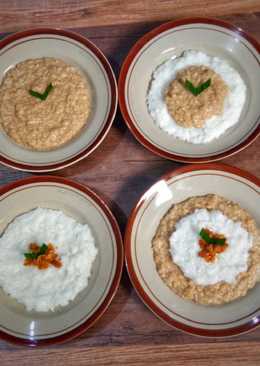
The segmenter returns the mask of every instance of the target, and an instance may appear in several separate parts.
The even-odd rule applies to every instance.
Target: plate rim
[[[137,215],[141,207],[150,197],[148,193],[157,182],[163,179],[167,181],[174,177],[183,175],[183,174],[201,170],[212,170],[226,172],[239,176],[255,184],[260,188],[260,179],[248,172],[242,169],[229,165],[221,163],[209,163],[205,164],[190,164],[171,171],[165,174],[149,187],[143,194],[133,208],[128,219],[124,237],[125,259],[127,271],[132,284],[139,297],[146,306],[161,320],[170,326],[178,329],[186,333],[196,336],[212,338],[223,338],[235,336],[251,331],[260,326],[260,316],[256,323],[252,319],[246,323],[239,326],[222,329],[204,329],[193,326],[187,325],[178,320],[173,319],[168,315],[154,303],[150,296],[146,293],[135,272],[131,252],[131,238],[133,226]]]
[[[111,100],[108,114],[103,127],[94,140],[88,147],[83,148],[83,150],[72,157],[61,162],[42,165],[34,165],[17,162],[0,154],[0,163],[6,166],[22,171],[45,173],[62,169],[71,165],[81,160],[91,154],[103,141],[107,135],[112,125],[116,114],[118,101],[118,91],[116,78],[111,65],[104,53],[91,41],[86,37],[76,32],[67,29],[47,27],[41,27],[39,28],[32,28],[16,32],[6,36],[0,41],[0,50],[18,40],[26,37],[30,37],[36,35],[42,35],[46,34],[58,35],[69,38],[80,43],[85,47],[92,51],[101,63],[106,73],[111,91]]]
[[[81,192],[86,196],[91,198],[100,208],[108,220],[110,224],[115,237],[117,254],[117,260],[115,268],[115,272],[107,294],[101,303],[100,303],[95,311],[86,321],[75,328],[61,335],[50,338],[41,339],[37,340],[25,339],[12,335],[0,330],[0,338],[8,342],[18,345],[29,346],[33,347],[46,346],[63,343],[75,338],[84,333],[98,321],[107,310],[117,292],[121,279],[124,261],[124,250],[122,237],[118,222],[108,205],[100,195],[86,185],[77,182],[73,180],[57,176],[52,176],[45,175],[41,176],[34,176],[21,179],[10,183],[0,187],[0,197],[10,191],[22,186],[27,186],[39,183],[56,183],[71,187]]]
[[[156,27],[137,40],[128,53],[121,67],[118,81],[119,103],[120,109],[124,120],[129,129],[136,139],[146,148],[155,154],[167,159],[185,163],[207,163],[212,162],[229,157],[243,150],[255,141],[260,134],[260,125],[259,121],[256,128],[244,141],[240,142],[237,146],[230,148],[223,152],[214,154],[210,156],[206,155],[199,157],[189,157],[165,151],[161,148],[156,146],[143,135],[128,112],[125,92],[126,80],[129,69],[131,66],[134,59],[139,52],[151,39],[168,30],[180,26],[199,23],[219,26],[229,30],[243,37],[260,53],[260,43],[249,33],[231,23],[212,17],[186,17],[180,19],[167,22]]]

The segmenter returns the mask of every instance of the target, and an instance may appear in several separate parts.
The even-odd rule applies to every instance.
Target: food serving
[[[57,307],[66,305],[76,297],[87,286],[93,267],[94,262],[98,252],[92,232],[87,224],[81,224],[61,211],[44,208],[37,208],[15,218],[9,225],[0,239],[0,248],[1,252],[0,261],[0,287],[8,294],[26,307],[28,311],[34,310],[43,312],[54,311]]]
[[[5,75],[0,87],[0,124],[7,135],[16,143],[27,149],[39,151],[46,151],[56,149],[62,146],[70,141],[79,134],[85,125],[91,113],[93,101],[90,84],[85,75],[77,68],[59,59],[51,58],[42,58],[30,59],[19,63],[8,71]]]
[[[255,222],[248,212],[235,203],[215,194],[209,194],[204,196],[192,197],[171,207],[160,222],[152,242],[153,256],[158,274],[168,287],[180,296],[198,303],[208,305],[224,304],[246,295],[249,289],[253,288],[260,279],[260,234]]]
[[[218,57],[213,57],[199,51],[189,50],[184,52],[181,56],[166,61],[162,64],[158,66],[152,75],[152,79],[147,94],[147,104],[149,112],[156,125],[169,134],[175,137],[188,142],[196,144],[207,143],[219,137],[229,128],[237,123],[246,100],[246,86],[239,73],[224,60]]]

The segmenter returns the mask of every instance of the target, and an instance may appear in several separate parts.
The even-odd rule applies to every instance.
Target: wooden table
[[[224,340],[197,338],[172,329],[154,316],[143,304],[136,294],[124,269],[123,276],[119,290],[109,309],[93,328],[79,338],[63,345],[58,345],[47,348],[35,349],[19,348],[0,341],[0,365],[34,366],[47,364],[56,366],[105,365],[186,365],[237,366],[238,362],[244,366],[260,366],[260,328],[251,333]],[[217,1],[213,0],[153,1],[144,0],[112,1],[99,0],[93,1],[74,1],[10,0],[0,2],[0,31],[7,32],[31,26],[48,25],[56,27],[70,27],[92,40],[108,57],[117,75],[122,61],[135,41],[146,32],[163,21],[189,15],[202,15],[219,16],[223,19],[228,20],[250,32],[260,41],[260,0]],[[56,173],[58,175],[71,178],[90,186],[106,198],[118,220],[123,231],[130,211],[142,193],[163,174],[182,165],[161,159],[143,148],[131,135],[118,112],[113,127],[102,145],[89,157],[73,166]],[[260,177],[260,138],[253,145],[236,155],[225,160],[225,162],[247,170]],[[0,178],[2,184],[29,175],[0,166]]]

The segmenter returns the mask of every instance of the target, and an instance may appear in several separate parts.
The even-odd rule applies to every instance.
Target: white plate
[[[256,139],[260,132],[259,118],[260,114],[259,96],[260,92],[260,45],[255,39],[242,30],[228,23],[216,19],[198,18],[190,18],[166,23],[153,30],[141,38],[132,48],[122,66],[119,79],[119,103],[124,118],[129,128],[140,143],[153,152],[163,157],[178,161],[195,163],[196,162],[207,162],[221,159],[242,150]],[[238,122],[234,127],[227,130],[225,134],[207,144],[191,144],[175,138],[156,126],[148,111],[146,103],[146,96],[153,71],[166,60],[180,55],[186,50],[200,50],[212,56],[218,56],[232,65],[241,75],[247,86],[247,99]]]
[[[30,177],[0,188],[0,211],[1,215],[0,230],[0,236],[9,223],[17,216],[38,207],[45,207],[60,210],[82,223],[87,223],[91,228],[98,250],[98,255],[94,263],[93,269],[88,286],[71,302],[66,306],[60,308],[53,312],[28,312],[24,306],[9,296],[0,289],[0,337],[14,343],[32,346],[45,345],[63,342],[75,337],[86,331],[102,315],[109,305],[117,290],[121,276],[123,261],[123,249],[120,231],[113,215],[101,198],[88,188],[75,182],[63,178],[51,176]]]
[[[158,316],[169,324],[182,330],[196,335],[212,337],[221,337],[235,335],[251,330],[260,324],[260,283],[250,290],[246,296],[232,302],[219,306],[203,306],[184,299],[175,294],[162,280],[156,270],[152,252],[151,243],[161,219],[172,205],[193,196],[199,196],[212,193],[220,195],[237,203],[248,211],[256,221],[260,228],[260,180],[246,172],[236,168],[221,164],[206,164],[204,165],[193,165],[180,168],[165,176],[151,187],[141,198],[133,210],[128,222],[125,238],[125,249],[128,272],[133,284],[144,303]]]
[[[36,172],[44,172],[57,170],[73,164],[87,156],[95,150],[104,139],[110,128],[115,115],[117,104],[117,87],[115,77],[108,61],[99,49],[91,42],[84,37],[73,32],[57,29],[45,28],[47,29],[34,29],[16,33],[0,41],[0,82],[8,69],[18,63],[31,58],[48,57],[58,58],[79,68],[88,78],[91,84],[94,96],[94,108],[89,121],[78,137],[62,147],[52,151],[44,152],[31,151],[23,148],[14,143],[3,131],[0,131],[0,162],[6,165],[17,169]]]

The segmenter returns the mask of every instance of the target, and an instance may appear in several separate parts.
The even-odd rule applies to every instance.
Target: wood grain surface
[[[234,14],[250,14],[260,12],[260,7],[259,0],[161,0],[65,0],[0,0],[0,29],[3,31],[12,31],[17,29],[50,25],[55,25],[63,27],[84,27],[106,25],[126,24],[140,22],[150,22],[173,19],[185,16],[220,16]]]
[[[171,328],[159,320],[142,304],[131,285],[125,270],[119,290],[107,312],[93,328],[79,338],[65,344],[39,349],[29,349],[13,346],[0,340],[0,366],[18,365],[23,366],[53,365],[57,366],[86,365],[169,365],[192,366],[203,365],[254,366],[260,365],[260,328],[250,333],[237,337],[224,340],[198,338]],[[222,19],[228,20],[250,32],[260,41],[260,10],[260,1],[206,1],[202,0],[184,1],[44,1],[20,1],[0,1],[0,28],[3,32],[30,26],[47,24],[53,26],[92,26],[75,30],[91,39],[108,57],[117,75],[122,61],[133,44],[144,33],[165,20],[183,15],[225,15]],[[131,135],[118,112],[113,127],[103,143],[91,156],[78,163],[55,174],[73,179],[88,185],[106,198],[118,220],[123,231],[130,211],[142,193],[163,174],[182,165],[159,158],[143,148]],[[235,156],[227,158],[223,162],[245,169],[260,177],[260,138],[249,147]],[[29,175],[0,166],[0,180],[1,184]],[[96,25],[118,23],[118,25],[97,27]],[[24,10],[29,11],[22,17]]]

